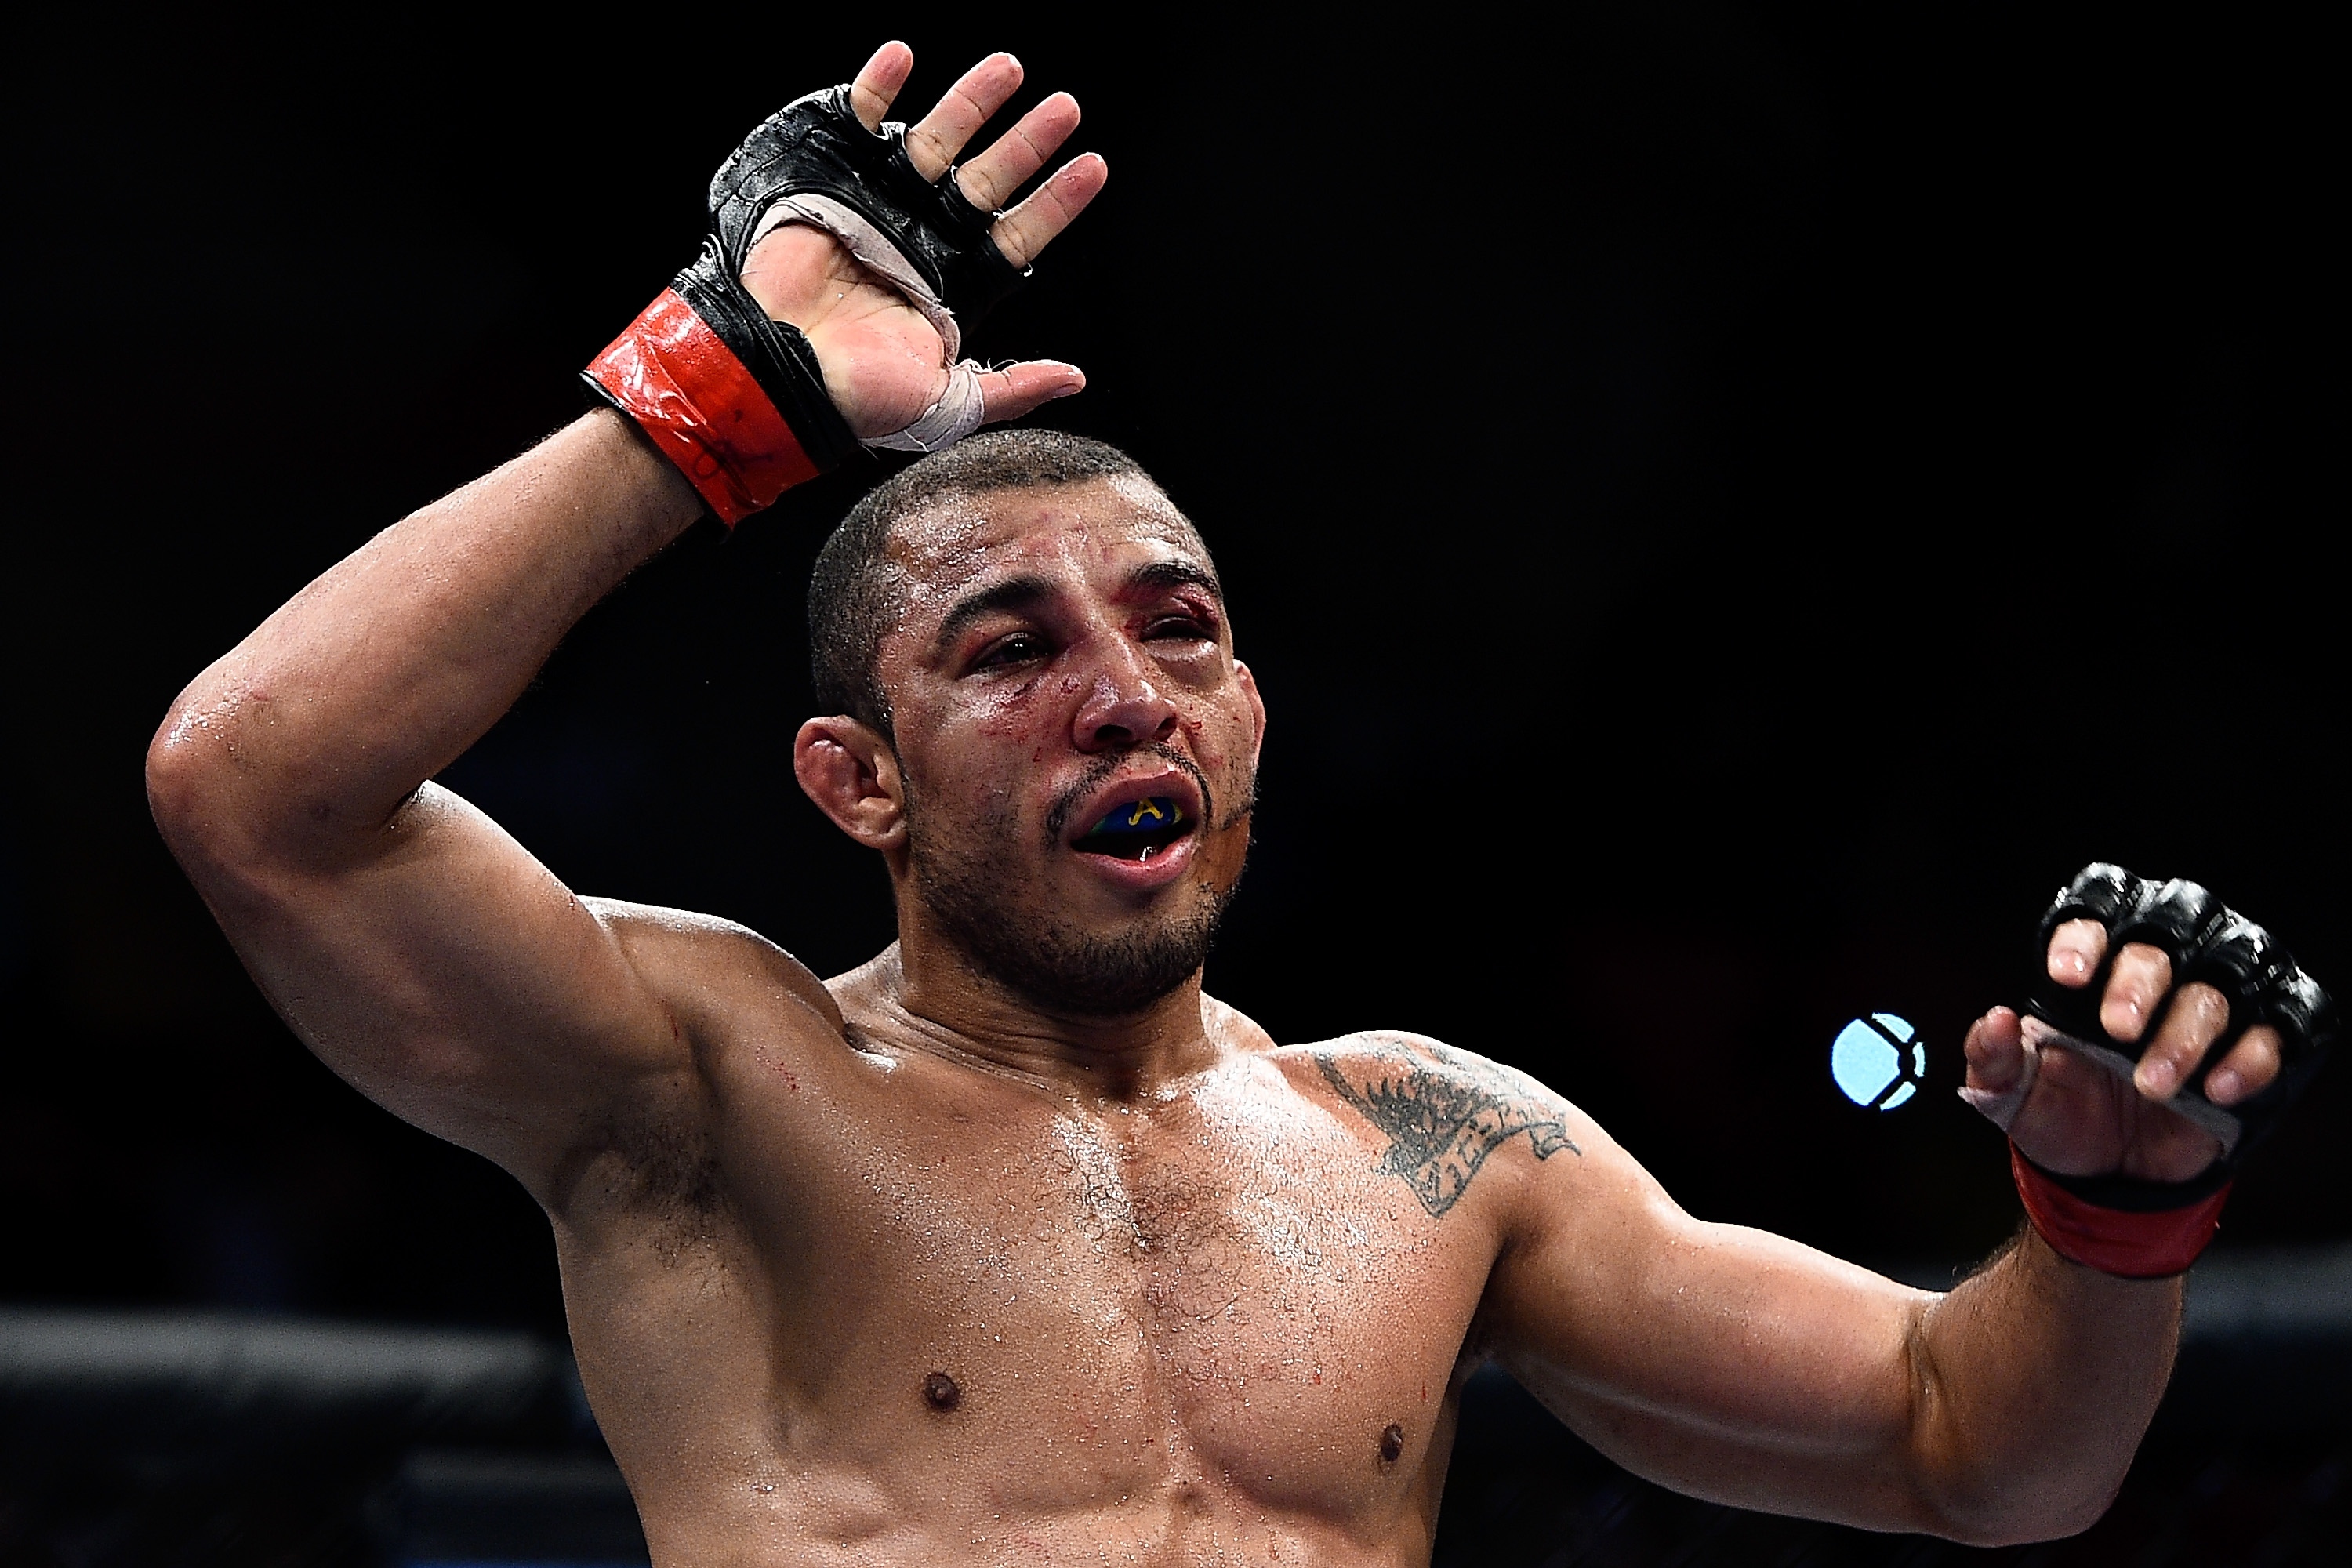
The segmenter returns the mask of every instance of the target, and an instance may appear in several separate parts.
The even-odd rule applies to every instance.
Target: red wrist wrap
[[[588,366],[588,374],[639,425],[659,450],[682,472],[717,515],[730,527],[772,503],[783,490],[816,477],[818,470],[781,414],[749,371],[675,290],[666,289]]]
[[[2184,1272],[2211,1240],[2231,1189],[2228,1184],[2182,1208],[2154,1212],[2131,1212],[2095,1205],[2060,1186],[2011,1145],[2011,1166],[2016,1184],[2033,1227],[2060,1257],[2126,1279],[2165,1278]]]

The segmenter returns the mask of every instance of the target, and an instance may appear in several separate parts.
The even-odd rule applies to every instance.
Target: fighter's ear
[[[1255,768],[1265,735],[1267,718],[1266,708],[1251,671],[1246,664],[1237,658],[1235,662],[1236,676],[1250,706],[1254,722],[1252,765]]]
[[[837,715],[807,721],[797,733],[793,753],[794,773],[803,791],[836,826],[862,845],[887,853],[904,842],[904,790],[896,753],[881,734],[854,718]]]

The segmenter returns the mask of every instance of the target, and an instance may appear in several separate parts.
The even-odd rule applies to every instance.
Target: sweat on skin
[[[156,820],[263,989],[314,1052],[379,1104],[510,1171],[550,1215],[583,1379],[661,1562],[948,1563],[1064,1556],[1155,1562],[1425,1563],[1464,1377],[1497,1360],[1606,1453],[1670,1486],[1749,1506],[1995,1542],[2077,1530],[2105,1508],[2162,1389],[2179,1319],[2179,1282],[2118,1280],[2061,1260],[2032,1233],[1948,1296],[1913,1291],[1780,1237],[1692,1219],[1591,1118],[1528,1077],[1432,1039],[1388,1031],[1287,1046],[1201,990],[1200,957],[1242,872],[1265,712],[1195,531],[1139,474],[970,490],[908,513],[888,537],[897,609],[877,652],[888,729],[835,713],[802,728],[794,769],[811,800],[888,868],[899,939],[868,963],[826,980],[729,921],[575,895],[478,810],[430,781],[503,714],[572,623],[698,516],[698,496],[619,414],[602,410],[382,534],[304,589],[182,694],[148,759]],[[861,437],[904,426],[945,376],[936,333],[809,229],[791,227],[752,257],[761,306],[805,331],[836,405]],[[1005,56],[976,67],[908,141],[935,178],[1020,81]],[[1075,159],[998,225],[1024,261],[1082,208],[1101,171]],[[1148,858],[1089,841],[1111,809],[1148,798],[1182,807],[1189,822]],[[1076,371],[1037,361],[983,379],[998,420],[1076,387]],[[2015,1069],[2017,1022],[1998,1008],[1970,1036],[1971,1076]],[[1015,188],[1076,123],[1059,95],[1029,115]],[[859,114],[877,124],[910,65],[893,44],[858,79]],[[1552,1028],[1574,1003],[1525,975],[1524,985],[1530,1028]]]

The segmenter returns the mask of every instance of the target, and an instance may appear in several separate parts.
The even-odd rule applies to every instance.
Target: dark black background
[[[335,30],[193,20],[25,33],[15,62],[8,735],[0,1300],[228,1305],[371,1318],[562,1326],[545,1225],[506,1177],[373,1110],[306,1056],[259,1001],[146,820],[140,752],[175,690],[288,595],[383,525],[529,444],[578,409],[574,373],[693,252],[709,169],[777,102],[851,73],[889,26],[918,48],[910,107],[992,46],[1080,97],[1111,185],[974,349],[1076,360],[1093,385],[1045,417],[1134,450],[1202,526],[1273,712],[1258,852],[1210,984],[1285,1039],[1408,1026],[1529,1068],[1596,1114],[1691,1207],[1870,1259],[1973,1258],[2016,1223],[1999,1138],[1951,1096],[1966,1019],[2015,992],[2039,905],[2084,859],[2200,878],[2281,932],[2324,980],[2352,984],[2343,800],[2341,256],[2336,124],[2318,40],[2238,16],[2058,28],[2021,15],[1646,5],[1519,20],[1452,6],[1317,29],[1157,8],[868,25],[749,10],[668,22],[563,17],[493,37],[474,18],[352,15]],[[829,973],[888,940],[883,882],[798,795],[786,747],[808,704],[798,607],[806,563],[871,469],[814,485],[731,536],[708,522],[612,596],[451,778],[579,888],[745,920]],[[2226,1244],[2347,1236],[2352,1082],[2335,1072],[2241,1185]],[[1848,1106],[1826,1073],[1837,1026],[1870,1008],[1917,1020],[1932,1052],[1928,1091],[1889,1115]]]

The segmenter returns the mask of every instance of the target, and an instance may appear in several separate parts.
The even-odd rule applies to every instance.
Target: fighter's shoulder
[[[1567,1100],[1523,1070],[1428,1036],[1406,1030],[1379,1029],[1361,1031],[1322,1041],[1281,1047],[1274,1054],[1276,1059],[1308,1068],[1335,1085],[1392,1079],[1416,1080],[1507,1094],[1509,1098],[1574,1110]]]
[[[1607,1143],[1605,1134],[1576,1107],[1526,1072],[1421,1034],[1381,1029],[1286,1048],[1298,1091],[1320,1099],[1339,1120],[1378,1151],[1381,1167],[1407,1183],[1433,1217],[1444,1216],[1475,1186],[1489,1214],[1517,1214],[1522,1197],[1539,1187],[1555,1192],[1566,1190],[1560,1182],[1536,1181],[1537,1173],[1582,1167],[1588,1151]],[[1507,1168],[1517,1174],[1479,1181],[1481,1171]]]
[[[609,899],[583,898],[582,901],[597,918],[644,984],[673,1012],[698,1014],[770,1003],[813,1013],[836,1035],[843,1026],[840,1009],[816,973],[787,951],[747,926],[714,916]]]

